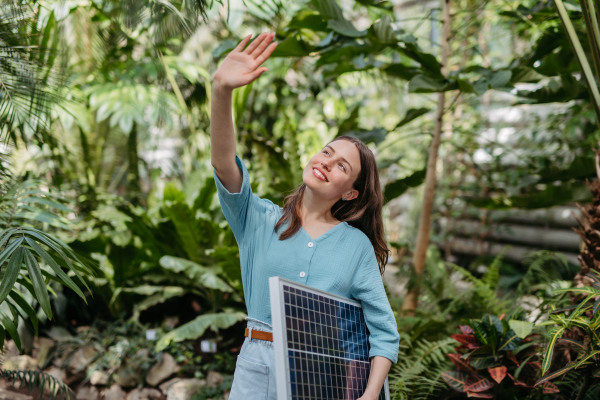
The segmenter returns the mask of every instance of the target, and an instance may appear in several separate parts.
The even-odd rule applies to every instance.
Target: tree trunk
[[[416,309],[418,304],[419,283],[425,265],[427,248],[429,243],[431,219],[435,192],[436,174],[436,168],[438,152],[441,141],[441,134],[445,109],[445,93],[441,91],[438,95],[437,110],[433,137],[428,158],[423,201],[413,259],[413,264],[416,280],[411,286],[404,300],[402,309],[408,315],[414,315]],[[443,5],[442,10],[443,25],[442,29],[441,46],[441,55],[442,73],[446,76],[448,75],[447,68],[449,49],[450,23],[450,0],[442,0]]]

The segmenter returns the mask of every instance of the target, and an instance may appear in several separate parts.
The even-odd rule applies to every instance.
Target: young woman
[[[283,208],[252,193],[246,166],[236,154],[236,145],[231,113],[233,89],[249,84],[268,69],[261,66],[272,53],[278,43],[272,41],[274,33],[262,33],[246,47],[250,34],[223,60],[214,77],[211,111],[211,158],[220,204],[238,243],[245,299],[248,311],[246,336],[251,327],[251,338],[246,337],[237,361],[229,400],[277,399],[276,392],[268,277],[279,276],[361,302],[369,333],[371,372],[362,400],[377,399],[391,365],[397,362],[399,337],[396,322],[385,292],[381,276],[388,257],[382,222],[382,195],[374,155],[360,140],[345,136],[338,137],[311,158],[303,173],[303,183],[285,199]]]

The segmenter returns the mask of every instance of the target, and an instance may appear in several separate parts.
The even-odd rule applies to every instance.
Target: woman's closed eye
[[[346,171],[346,167],[341,163],[337,164],[340,165],[344,172]],[[323,152],[328,154],[329,156],[329,151],[325,150]]]

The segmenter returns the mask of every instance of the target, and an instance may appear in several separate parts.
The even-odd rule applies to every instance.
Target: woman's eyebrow
[[[345,158],[341,157],[340,156],[341,160],[342,160],[348,164],[350,166],[351,170],[353,170],[352,166]],[[330,149],[331,149],[332,153],[335,153],[335,150],[329,145],[324,146]]]

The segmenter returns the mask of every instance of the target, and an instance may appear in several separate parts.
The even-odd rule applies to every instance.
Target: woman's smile
[[[321,170],[316,167],[314,168],[313,169],[313,175],[314,175],[319,179],[326,182],[328,181],[325,175],[323,174]]]

